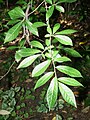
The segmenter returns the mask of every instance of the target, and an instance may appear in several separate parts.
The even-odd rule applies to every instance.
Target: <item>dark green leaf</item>
[[[64,48],[64,51],[68,54],[74,57],[82,57],[77,51],[71,48]]]

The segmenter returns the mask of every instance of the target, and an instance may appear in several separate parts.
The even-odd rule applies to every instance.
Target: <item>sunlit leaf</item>
[[[57,79],[59,80],[59,81],[65,84],[72,86],[84,86],[82,84],[73,78],[65,77],[61,77]]]
[[[59,3],[69,3],[76,2],[78,0],[59,0]]]
[[[41,51],[37,49],[29,48],[24,48],[22,49],[17,51],[17,52],[21,57],[25,57],[33,55],[37,53],[40,53]]]
[[[31,45],[38,48],[43,49],[44,49],[44,46],[38,41],[33,40],[33,41],[30,42]]]
[[[9,42],[13,40],[17,37],[22,26],[22,22],[17,23],[15,26],[14,26],[8,30],[8,33],[7,31],[5,39],[4,43]]]
[[[71,61],[68,57],[62,56],[64,57],[56,57],[55,56],[54,61],[56,61],[60,63],[64,62]]]
[[[72,41],[68,36],[62,35],[55,35],[54,37],[62,44],[67,45],[71,45],[72,46],[73,45]]]
[[[33,26],[37,27],[35,28],[46,26],[46,24],[42,22],[37,22],[33,23]]]
[[[78,31],[71,29],[66,29],[64,30],[63,30],[59,32],[55,33],[58,34],[65,35],[72,34]]]
[[[46,0],[46,2],[52,4],[52,0]]]
[[[59,71],[72,77],[82,77],[81,73],[77,70],[74,68],[68,66],[60,65],[56,67]]]
[[[59,82],[59,86],[60,92],[65,101],[75,107],[77,107],[76,104],[75,97],[71,89],[69,88],[65,85]]]
[[[39,76],[45,72],[45,71],[49,66],[51,62],[51,60],[46,60],[48,61],[45,61],[41,63],[34,68],[32,72],[32,77],[34,77]]]
[[[19,65],[17,69],[22,68],[24,68],[30,66],[37,58],[38,57],[41,55],[34,55],[29,57],[28,57],[23,60]]]
[[[58,85],[57,78],[55,76],[51,81],[49,88],[48,88],[46,97],[49,109],[49,110],[54,107],[55,104],[57,99],[58,89]]]
[[[65,11],[63,7],[58,5],[57,5],[55,6],[56,10],[60,11],[58,12],[63,12],[64,14]]]
[[[14,9],[8,12],[9,15],[11,19],[15,19],[20,18],[25,16],[25,14],[21,8],[22,7],[15,7]]]
[[[47,73],[40,78],[37,82],[34,89],[35,89],[43,85],[52,77],[54,73],[53,72],[49,72]]]
[[[53,34],[60,28],[60,24],[58,23],[56,23],[53,28]]]
[[[52,5],[48,10],[46,13],[46,20],[48,20],[52,15],[54,10],[54,6]]]

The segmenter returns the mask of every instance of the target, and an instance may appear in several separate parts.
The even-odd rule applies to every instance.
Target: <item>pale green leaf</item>
[[[59,71],[72,77],[82,77],[81,73],[77,70],[74,68],[68,66],[60,65],[56,67]]]
[[[54,35],[56,36],[52,36],[54,37],[62,44],[66,45],[70,45],[73,46],[72,40],[67,36],[63,35]]]
[[[0,110],[0,115],[9,115],[11,113],[9,111],[5,110]]]
[[[15,19],[20,18],[25,16],[25,14],[21,8],[22,7],[15,7],[14,9],[8,12],[9,15],[11,19]]]
[[[47,32],[51,34],[52,34],[52,29],[49,27],[47,27]]]
[[[60,24],[58,23],[56,23],[53,28],[53,34],[60,28]]]
[[[59,81],[65,84],[72,86],[84,86],[82,84],[73,78],[65,77],[61,77],[57,79],[59,80]]]
[[[47,73],[40,78],[37,82],[34,89],[35,89],[43,85],[52,77],[54,73],[53,72],[49,72]]]
[[[58,5],[57,5],[55,6],[56,10],[60,11],[58,12],[63,12],[64,14],[65,11],[63,7]]]
[[[30,22],[29,21],[28,19],[26,22],[26,25],[30,32],[37,36],[39,36],[38,33],[38,31],[36,27]]]
[[[19,54],[18,53],[16,50],[15,57],[15,59],[18,63],[21,59],[23,57]]]
[[[68,54],[74,57],[83,57],[79,54],[80,53],[75,50],[71,48],[64,48],[63,50]]]
[[[33,23],[33,26],[37,27],[35,28],[46,26],[46,24],[42,22],[37,22]]]
[[[29,57],[28,57],[23,60],[19,65],[17,69],[22,68],[24,68],[30,66],[37,58],[38,57],[41,55],[34,55]]]
[[[65,85],[61,83],[59,83],[59,86],[60,92],[65,101],[75,107],[77,107],[74,94],[73,94],[72,90]]]
[[[44,73],[49,66],[51,62],[51,60],[46,60],[48,61],[45,61],[41,63],[34,68],[32,72],[32,77],[40,76],[40,75]]]
[[[55,76],[51,81],[51,82],[47,91],[47,93],[46,97],[49,109],[49,110],[54,107],[55,104],[57,99],[58,89],[58,85],[57,78]]]
[[[55,56],[54,61],[61,63],[64,62],[71,61],[68,57],[62,56],[64,57],[56,57]]]
[[[51,6],[50,7],[46,13],[46,20],[48,20],[52,15],[54,11],[54,6],[53,5]]]
[[[17,23],[16,25],[9,29],[6,35],[4,43],[9,42],[13,40],[17,37],[22,26],[22,22]]]
[[[67,30],[62,30],[62,31],[55,33],[58,34],[65,35],[72,34],[78,31],[71,29],[65,29]]]
[[[45,44],[48,46],[50,46],[50,40],[48,39],[46,39]]]
[[[31,45],[38,48],[43,49],[44,49],[44,46],[38,41],[33,40],[33,41],[30,42]]]

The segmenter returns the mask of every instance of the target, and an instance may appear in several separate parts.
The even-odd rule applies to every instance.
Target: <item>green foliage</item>
[[[30,5],[30,3],[26,4],[27,6],[25,14],[23,10],[23,9],[19,7],[14,8],[13,10],[9,11],[9,15],[10,17],[13,21],[10,20],[8,23],[10,25],[15,25],[11,28],[10,28],[6,34],[5,41],[4,43],[10,42],[18,38],[16,37],[19,36],[19,48],[16,52],[15,56],[15,60],[20,63],[17,69],[22,68],[29,67],[27,66],[33,65],[34,67],[32,71],[32,77],[37,77],[39,78],[36,84],[34,89],[36,89],[41,86],[45,84],[46,82],[50,80],[50,85],[49,85],[47,90],[46,99],[49,110],[50,111],[57,103],[58,94],[60,90],[60,92],[65,101],[74,106],[77,107],[74,94],[73,93],[71,89],[67,86],[65,85],[76,86],[84,86],[76,80],[73,77],[82,77],[81,73],[77,70],[74,68],[67,65],[62,65],[63,62],[71,62],[71,61],[68,57],[61,54],[61,50],[60,46],[65,46],[61,48],[68,54],[74,57],[81,57],[81,55],[76,51],[70,48],[74,45],[73,44],[72,39],[68,36],[67,35],[67,34],[71,34],[77,32],[76,30],[68,29],[60,31],[59,32],[60,24],[58,23],[54,23],[54,25],[51,25],[51,20],[55,9],[59,11],[60,12],[65,12],[64,8],[61,5],[61,3],[69,3],[77,1],[75,0],[58,0],[60,1],[54,0],[47,0],[45,1],[44,1],[39,5],[35,8],[31,8],[32,12],[29,13]],[[42,17],[40,20],[34,18],[38,18],[36,13],[36,17],[34,13],[35,12],[43,5],[41,4],[45,4],[45,8],[46,16],[44,16],[44,21],[46,18],[46,23],[44,23]],[[71,76],[72,78],[66,77],[59,77],[58,79],[58,74],[57,70],[60,72],[69,76]],[[46,31],[41,39],[39,39],[39,33],[43,34],[43,31],[41,31],[40,27],[44,27]],[[25,113],[24,117],[28,119],[28,113]],[[29,98],[31,97],[33,101],[36,97],[27,96]],[[20,98],[22,101],[25,97]],[[15,100],[13,100],[13,102],[15,106]],[[38,63],[34,65],[35,61]],[[11,97],[14,97],[14,93],[12,94],[13,96]],[[48,5],[47,7],[47,3],[49,3]],[[68,48],[66,47],[68,44]],[[39,58],[39,62],[37,62],[38,60]],[[42,104],[42,108],[43,110],[43,106]],[[57,119],[59,119],[58,116]],[[58,47],[57,45],[58,42]]]

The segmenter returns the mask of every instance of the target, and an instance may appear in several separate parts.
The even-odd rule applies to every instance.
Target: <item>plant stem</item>
[[[43,2],[38,5],[38,7],[36,7],[33,11],[28,14],[28,16],[29,16],[35,12],[45,1],[45,0]]]

